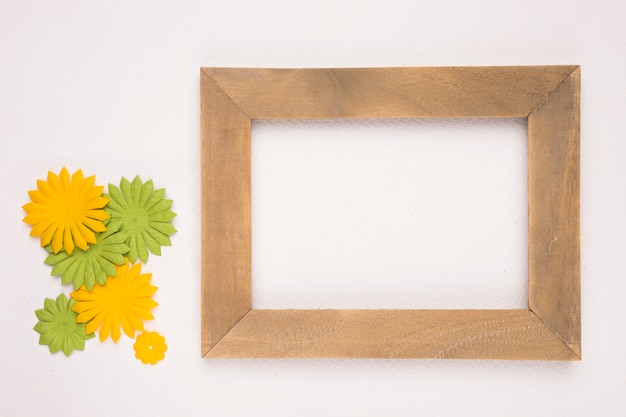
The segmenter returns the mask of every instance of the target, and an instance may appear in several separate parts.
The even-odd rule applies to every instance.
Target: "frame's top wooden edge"
[[[413,118],[448,117],[526,117],[546,100],[559,85],[581,66],[574,65],[530,66],[519,66],[362,67],[352,68],[258,68],[236,67],[201,67],[201,81],[205,87],[211,81],[246,114],[253,120],[262,119]]]

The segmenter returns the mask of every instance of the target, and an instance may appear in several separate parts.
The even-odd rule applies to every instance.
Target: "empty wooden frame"
[[[201,68],[202,243],[201,352],[205,358],[300,358],[311,357],[354,358],[434,358],[580,360],[581,355],[579,227],[579,180],[580,70],[579,66],[536,66],[528,67],[485,67],[302,69]],[[528,119],[529,309],[513,310],[253,310],[251,304],[251,202],[250,197],[251,121],[262,119],[416,118],[436,117],[515,117]]]

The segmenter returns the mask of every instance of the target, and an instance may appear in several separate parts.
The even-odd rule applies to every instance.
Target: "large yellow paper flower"
[[[40,236],[41,246],[45,246],[52,242],[52,249],[56,255],[62,248],[70,255],[76,246],[86,251],[89,243],[96,243],[95,232],[101,232],[107,230],[101,221],[111,217],[102,209],[110,200],[102,196],[103,186],[94,186],[95,176],[84,178],[81,170],[76,171],[70,178],[67,168],[63,167],[59,176],[49,171],[47,181],[37,180],[37,190],[28,191],[32,202],[25,204],[22,208],[28,213],[22,220],[32,226],[30,236]]]
[[[142,264],[138,263],[132,266],[128,263],[117,267],[117,276],[108,278],[104,285],[96,284],[90,292],[84,285],[78,290],[70,294],[77,302],[72,306],[72,310],[79,313],[76,319],[77,323],[87,323],[87,333],[92,333],[99,329],[99,337],[102,342],[110,335],[114,342],[118,341],[121,334],[120,326],[126,335],[134,340],[135,330],[144,331],[143,320],[149,320],[154,318],[149,310],[158,305],[151,297],[158,288],[150,284],[151,274],[140,274]]]

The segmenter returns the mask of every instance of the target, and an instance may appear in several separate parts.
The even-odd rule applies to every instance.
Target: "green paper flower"
[[[131,184],[127,179],[122,178],[119,188],[109,183],[109,195],[105,196],[111,200],[105,210],[110,214],[111,218],[121,220],[122,224],[121,230],[125,232],[127,236],[126,244],[131,248],[126,256],[132,264],[139,258],[145,264],[149,255],[148,251],[156,255],[161,255],[161,246],[171,246],[170,235],[177,231],[170,223],[176,215],[170,208],[173,200],[164,199],[165,189],[154,190],[152,179],[143,184],[140,177],[136,176]]]
[[[130,249],[124,242],[127,236],[120,230],[122,223],[118,220],[111,220],[105,224],[107,231],[96,234],[96,243],[89,246],[87,252],[80,249],[74,250],[71,255],[64,251],[54,254],[50,246],[45,248],[51,253],[44,262],[49,265],[53,266],[51,276],[61,275],[63,285],[72,282],[74,289],[80,288],[84,284],[90,291],[96,283],[104,285],[108,276],[116,276],[116,265],[121,265],[126,263],[124,256]]]
[[[71,298],[67,298],[64,294],[60,294],[56,300],[46,298],[44,302],[44,309],[36,310],[35,313],[39,321],[33,328],[41,335],[39,341],[39,345],[48,345],[51,353],[55,353],[61,350],[68,357],[73,350],[84,350],[85,340],[93,338],[94,334],[86,334],[86,324],[80,324],[76,322],[77,313],[71,310],[71,306],[77,301]]]

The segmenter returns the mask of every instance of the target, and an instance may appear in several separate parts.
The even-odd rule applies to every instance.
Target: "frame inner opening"
[[[528,261],[527,122],[523,119],[368,119],[364,120],[299,121],[254,121],[252,132],[252,284],[254,309],[515,309],[528,307]]]

